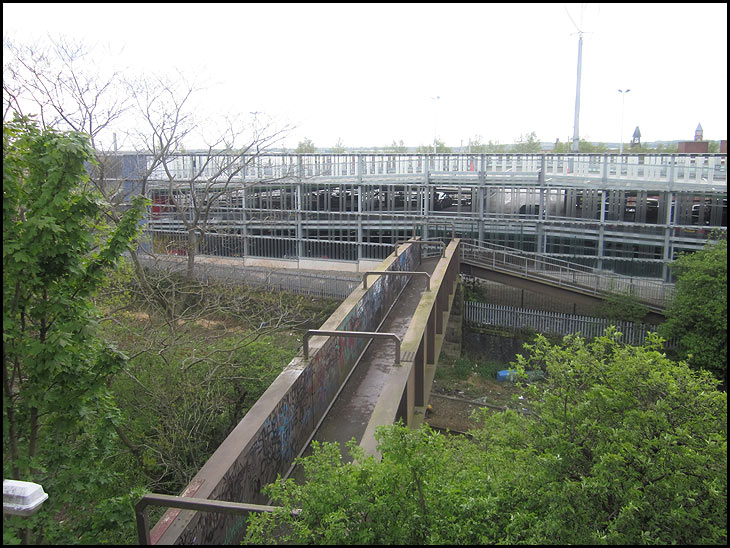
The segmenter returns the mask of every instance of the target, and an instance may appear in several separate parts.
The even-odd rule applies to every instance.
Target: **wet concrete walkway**
[[[395,342],[377,339],[372,341],[351,374],[337,398],[314,435],[313,440],[321,442],[339,442],[345,462],[351,460],[345,443],[354,438],[359,444],[367,426],[382,389],[394,364],[395,358]],[[402,339],[405,335],[426,287],[426,280],[422,277],[412,277],[378,331],[395,334]],[[416,270],[432,274],[439,260],[438,258],[424,259]],[[300,466],[296,466],[290,476],[299,482],[303,480],[303,472]],[[311,447],[307,447],[302,456],[311,455]],[[373,279],[368,276],[368,283]]]

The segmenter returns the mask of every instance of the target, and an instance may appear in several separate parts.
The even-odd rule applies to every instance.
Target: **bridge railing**
[[[596,181],[605,180],[629,180],[636,181],[645,180],[655,182],[675,183],[690,182],[694,183],[727,184],[727,158],[725,154],[626,154],[622,155],[610,154],[580,154],[576,155],[546,154],[544,175],[572,176],[592,179]]]
[[[390,369],[362,437],[360,443],[366,454],[380,457],[376,435],[376,431],[380,426],[393,423],[401,417],[409,427],[416,427],[422,420],[424,412],[417,412],[417,408],[425,409],[430,395],[433,378],[448,324],[449,315],[459,276],[460,240],[456,238],[450,241],[431,273],[431,290],[423,292],[410,320],[405,334],[402,339],[402,360],[397,366]]]
[[[511,176],[542,174],[545,178],[551,177],[602,180],[650,181],[660,183],[692,183],[714,185],[727,183],[727,154],[542,154],[492,153],[477,154],[461,153],[381,153],[303,154],[279,153],[245,154],[206,151],[181,153],[168,156],[163,162],[149,154],[119,153],[125,156],[134,156],[134,162],[117,162],[121,166],[126,164],[128,173],[119,174],[124,178],[133,179],[136,173],[150,173],[149,181],[253,182],[292,178],[326,177],[331,178],[356,178],[379,176],[428,176],[435,173],[460,175]]]
[[[316,336],[308,341],[308,359],[298,356],[284,369],[192,479],[181,497],[258,504],[266,503],[267,497],[261,491],[262,486],[289,475],[296,459],[310,443],[313,433],[337,396],[344,382],[354,369],[367,343],[364,339],[347,336],[341,340],[339,336],[348,331],[375,332],[388,313],[406,283],[405,276],[382,276],[364,290],[358,286],[322,326],[323,330],[336,332],[338,337]],[[171,511],[158,521],[150,534],[161,544],[218,544],[241,541],[246,522],[226,513],[184,510],[179,513]],[[413,271],[420,261],[417,246],[409,246],[396,257],[392,254],[379,266],[385,271]]]
[[[550,283],[562,287],[594,295],[607,294],[628,295],[649,306],[665,309],[673,297],[674,286],[656,280],[628,277],[606,272],[582,265],[534,253],[527,253],[516,249],[490,244],[477,245],[462,241],[462,261],[484,266],[496,270],[500,270],[527,278]]]

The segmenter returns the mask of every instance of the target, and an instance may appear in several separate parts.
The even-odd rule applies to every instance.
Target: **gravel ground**
[[[432,394],[430,400],[431,409],[427,412],[426,421],[433,428],[455,432],[465,432],[470,429],[475,427],[476,423],[470,417],[472,412],[480,407],[466,400],[461,400],[436,394]]]
[[[426,421],[431,427],[454,432],[464,432],[478,425],[471,417],[472,412],[482,407],[486,407],[497,413],[511,403],[513,395],[519,390],[512,383],[484,380],[475,375],[465,381],[444,383],[436,380],[433,386],[429,402],[431,408],[426,415]]]

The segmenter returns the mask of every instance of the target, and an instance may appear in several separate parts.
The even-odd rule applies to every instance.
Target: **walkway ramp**
[[[316,332],[305,336],[303,348],[258,400],[195,476],[179,497],[156,498],[157,502],[173,508],[149,532],[144,522],[138,522],[141,539],[148,537],[152,544],[219,544],[240,541],[245,522],[241,515],[222,513],[221,504],[239,503],[237,512],[270,503],[261,491],[262,487],[291,472],[295,458],[306,450],[315,434],[320,441],[347,441],[354,437],[368,454],[377,454],[374,433],[378,426],[402,420],[411,427],[417,427],[422,421],[459,276],[459,239],[448,243],[410,240],[401,245],[364,280]],[[363,337],[373,332],[398,340],[398,350],[391,340],[369,342]],[[422,260],[421,250],[437,245],[440,257]],[[226,501],[206,511],[205,501]]]
[[[557,295],[586,302],[599,302],[612,295],[629,295],[648,308],[651,313],[663,316],[666,308],[673,295],[675,286],[655,280],[622,276],[537,253],[526,253],[516,249],[490,244],[484,244],[480,246],[462,242],[461,249],[461,273],[492,280],[530,290]]]
[[[373,340],[348,378],[330,409],[312,437],[315,442],[339,442],[344,460],[349,460],[350,456],[345,447],[346,443],[353,439],[360,445],[363,441],[363,437],[387,382],[391,379],[394,369],[402,366],[396,360],[396,345],[388,341]],[[403,340],[425,292],[429,290],[425,279],[412,278],[407,284],[378,330],[384,333],[392,333]],[[417,270],[428,274],[431,278],[440,258],[423,259]],[[302,477],[300,468],[295,468],[291,476],[301,481]],[[311,443],[302,454],[305,456],[311,454]],[[403,355],[401,359],[409,359],[409,355]]]

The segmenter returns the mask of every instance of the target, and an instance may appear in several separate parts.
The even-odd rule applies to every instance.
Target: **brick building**
[[[703,140],[703,129],[699,123],[696,129],[694,141],[684,141],[678,143],[678,153],[708,153],[709,149],[709,142]]]

